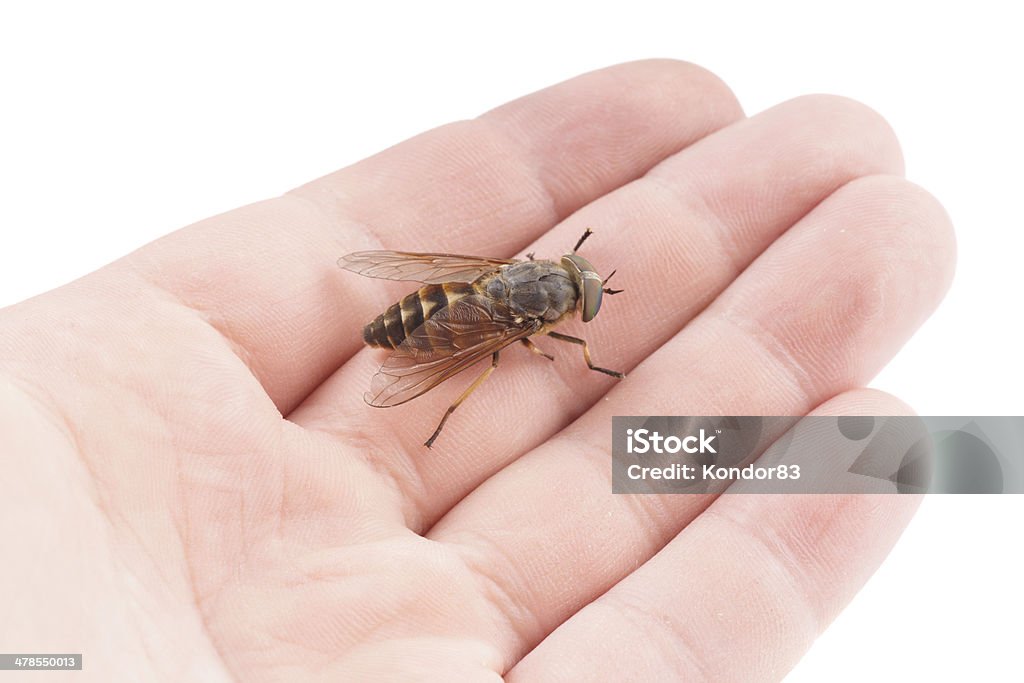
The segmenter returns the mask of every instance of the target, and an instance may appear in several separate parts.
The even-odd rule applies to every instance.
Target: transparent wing
[[[435,253],[420,253],[389,251],[365,251],[349,254],[340,258],[337,264],[342,268],[369,277],[394,280],[406,280],[417,281],[428,284],[439,284],[445,282],[471,282],[484,273],[516,261],[509,260]]]
[[[371,381],[371,389],[363,398],[372,406],[387,407],[398,405],[421,395],[451,377],[506,346],[535,332],[539,324],[517,324],[507,306],[478,295],[472,295],[459,300],[439,311],[420,326],[399,345],[385,361]]]

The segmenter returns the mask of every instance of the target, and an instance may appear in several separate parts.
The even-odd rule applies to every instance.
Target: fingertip
[[[881,390],[872,388],[857,388],[845,392],[822,403],[813,411],[813,415],[840,416],[913,416],[917,414],[911,406],[893,395]]]
[[[794,98],[774,107],[777,111],[801,120],[811,134],[820,139],[856,141],[856,145],[848,147],[847,153],[861,166],[863,175],[874,174],[888,174],[902,176],[906,170],[901,146],[892,126],[878,111],[859,101],[848,97],[830,94],[811,94]]]
[[[670,58],[649,58],[624,63],[608,68],[608,71],[621,70],[623,76],[632,81],[646,82],[652,87],[658,87],[668,92],[679,89],[698,90],[705,93],[720,111],[723,119],[730,121],[741,118],[745,115],[742,106],[734,92],[721,77],[707,68],[691,62]]]
[[[918,274],[904,293],[916,292],[927,305],[928,314],[939,303],[948,290],[955,272],[956,242],[952,221],[942,204],[924,188],[900,176],[879,174],[862,177],[849,182],[832,195],[841,201],[835,208],[859,216],[860,238],[876,255],[870,271],[885,279],[894,272],[911,269]]]

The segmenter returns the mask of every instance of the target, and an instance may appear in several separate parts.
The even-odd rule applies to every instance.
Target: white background
[[[243,4],[173,3],[160,12],[127,3],[34,3],[0,13],[0,306],[56,287],[186,223],[289,189],[427,128],[479,113],[514,97],[599,66],[656,55],[700,62],[730,83],[749,115],[798,94],[829,91],[859,99],[883,113],[902,140],[909,176],[943,201],[957,227],[960,257],[954,288],[938,312],[873,384],[906,399],[920,414],[1024,414],[1021,318],[1024,172],[1021,24],[1003,10],[1013,4],[783,3],[653,3],[633,1],[604,6],[593,3],[405,3]],[[931,497],[884,566],[787,680],[1004,680],[1020,676],[1024,563],[1019,520],[1024,512],[1024,496],[999,498]]]

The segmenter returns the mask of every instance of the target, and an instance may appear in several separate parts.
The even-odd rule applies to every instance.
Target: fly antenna
[[[612,295],[620,293],[625,290],[619,289],[603,288],[603,292],[607,294]],[[608,281],[614,276],[618,269],[612,271],[612,272],[608,277],[604,279],[603,284],[607,284]]]
[[[579,239],[571,252],[575,254],[584,242],[593,232],[589,227],[585,229],[583,235]]]

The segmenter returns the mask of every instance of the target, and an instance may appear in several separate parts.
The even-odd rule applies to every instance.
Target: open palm
[[[896,496],[612,496],[609,457],[610,416],[617,414],[887,414],[905,409],[894,399],[860,387],[886,362],[937,304],[952,274],[953,250],[949,221],[931,196],[902,179],[900,149],[885,122],[859,104],[830,96],[801,97],[746,120],[728,89],[706,71],[683,63],[653,61],[610,67],[523,98],[473,120],[439,128],[288,194],[187,227],[77,282],[0,312],[0,436],[5,463],[0,522],[9,548],[0,597],[9,609],[3,635],[6,650],[84,652],[86,671],[97,679],[300,680],[596,680],[651,679],[770,680],[782,677],[882,560],[914,510],[914,500]],[[595,364],[627,371],[623,382],[586,370],[578,348],[538,338],[554,364],[513,346],[491,378],[455,413],[431,452],[421,445],[475,370],[400,408],[372,410],[361,399],[384,353],[361,347],[361,326],[415,286],[356,277],[336,268],[338,255],[371,248],[557,258],[590,226],[586,257],[627,292],[605,302],[599,319],[564,329],[590,341]]]

